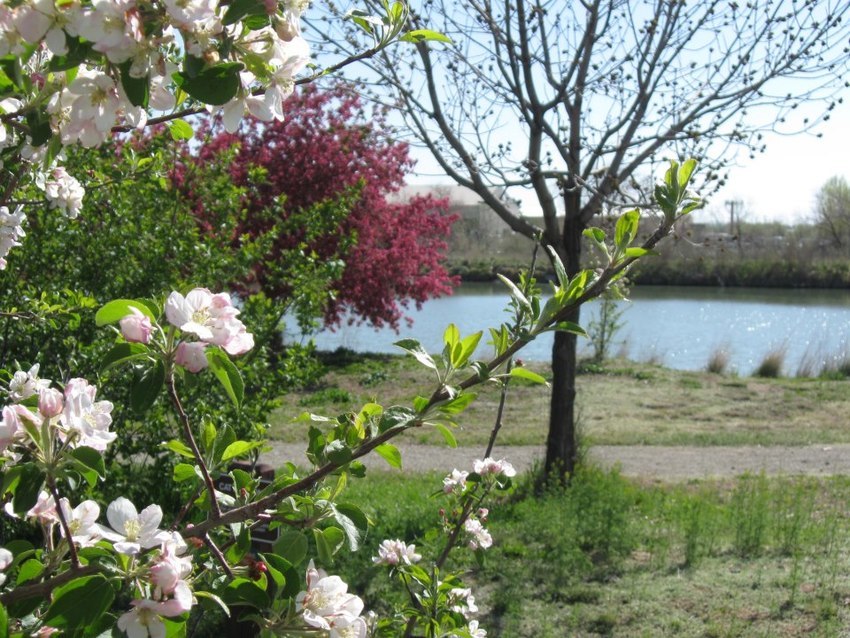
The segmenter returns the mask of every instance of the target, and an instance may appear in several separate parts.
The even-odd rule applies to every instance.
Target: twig
[[[48,475],[46,483],[49,491],[55,502],[55,509],[64,535],[69,548],[69,555],[71,563],[71,570],[77,570],[80,566],[78,554],[72,538],[72,533],[61,506],[59,494],[56,488],[54,477]]]
[[[195,459],[200,468],[209,496],[212,520],[215,521],[221,518],[221,512],[215,494],[215,486],[205,462],[198,447],[192,432],[190,421],[183,407],[176,390],[173,373],[168,376],[167,386],[169,395],[179,417],[183,430],[183,434],[187,441]]]

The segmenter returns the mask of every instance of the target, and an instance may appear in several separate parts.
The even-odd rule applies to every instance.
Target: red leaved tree
[[[287,251],[306,250],[320,259],[341,259],[345,262],[339,278],[330,285],[336,293],[325,308],[325,324],[338,324],[348,311],[354,320],[365,320],[376,326],[387,324],[396,327],[410,301],[418,306],[429,298],[450,293],[454,282],[441,262],[454,217],[446,213],[447,201],[428,196],[393,203],[390,199],[404,184],[405,175],[413,168],[407,145],[392,139],[382,111],[364,107],[359,97],[341,87],[323,91],[308,86],[287,99],[285,122],[262,123],[248,119],[237,133],[228,133],[215,126],[194,161],[201,164],[220,161],[223,152],[236,146],[229,170],[234,183],[250,187],[251,196],[245,203],[247,214],[238,234],[255,235],[268,230],[269,225],[281,221],[269,217],[269,208],[277,210],[278,215],[308,221],[290,226],[276,238],[269,254],[255,266],[253,284],[275,299],[291,294],[288,283],[273,275],[275,259]],[[348,211],[338,223],[322,226],[322,203],[341,201]],[[203,222],[204,213],[202,205],[196,209]]]

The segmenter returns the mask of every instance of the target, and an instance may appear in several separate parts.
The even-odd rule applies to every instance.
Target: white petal
[[[135,520],[139,518],[136,508],[132,502],[123,497],[120,497],[108,505],[107,514],[107,519],[110,525],[116,532],[123,533],[127,522]]]

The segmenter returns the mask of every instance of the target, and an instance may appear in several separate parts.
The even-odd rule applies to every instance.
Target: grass
[[[850,429],[845,425],[850,406],[850,397],[844,377],[800,378],[774,378],[736,377],[702,371],[690,372],[672,370],[649,364],[616,360],[601,366],[590,366],[578,379],[578,406],[584,434],[591,444],[622,445],[788,445],[850,443]],[[434,375],[410,358],[381,355],[353,355],[326,359],[329,372],[321,387],[284,396],[284,405],[272,415],[270,438],[293,442],[303,440],[303,423],[294,423],[292,419],[305,411],[326,415],[335,415],[358,408],[377,397],[386,405],[409,405],[415,396],[433,391]],[[546,438],[549,396],[546,389],[535,384],[514,382],[510,389],[500,441],[504,445],[540,445]],[[487,441],[498,403],[498,389],[494,386],[481,387],[476,401],[459,417],[458,444],[482,446]],[[414,434],[417,442],[443,444],[440,433],[425,429]],[[532,368],[547,377],[548,369],[543,365]]]
[[[457,550],[452,565],[474,589],[482,623],[489,635],[515,638],[616,636],[629,638],[686,637],[794,636],[835,637],[850,621],[850,594],[847,503],[850,496],[850,478],[799,479],[746,476],[734,481],[704,482],[674,486],[643,486],[613,473],[585,467],[568,490],[553,489],[537,496],[522,487],[513,498],[491,505],[488,527],[496,540],[480,566],[465,549]],[[359,503],[376,523],[361,552],[351,555],[334,569],[366,595],[368,608],[382,611],[395,594],[382,570],[372,567],[370,557],[383,538],[414,539],[427,560],[439,545],[440,535],[434,531],[440,502],[429,496],[439,484],[440,476],[399,477],[390,482],[378,474],[350,486],[350,500]]]

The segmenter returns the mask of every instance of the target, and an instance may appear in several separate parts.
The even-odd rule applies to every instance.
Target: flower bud
[[[119,324],[122,336],[129,342],[135,342],[145,344],[149,343],[152,329],[151,323],[149,318],[136,308],[131,306],[130,309],[132,314],[126,316],[119,321]]]
[[[52,418],[62,414],[64,407],[64,397],[61,391],[54,388],[45,388],[39,393],[38,408],[41,415],[47,418]]]
[[[186,368],[189,372],[196,373],[206,368],[208,364],[204,350],[205,350],[206,344],[202,342],[181,342],[178,346],[175,355],[175,363]]]

